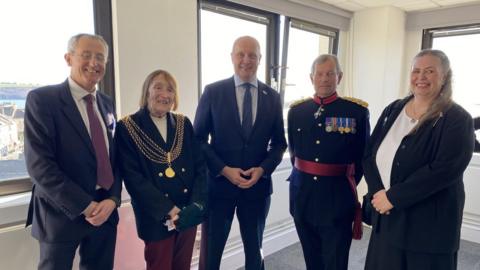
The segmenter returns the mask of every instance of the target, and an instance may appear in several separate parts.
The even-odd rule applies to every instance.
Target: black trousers
[[[218,270],[220,267],[221,260],[226,242],[228,237],[235,212],[239,223],[241,235],[244,247],[245,259],[245,270],[263,270],[264,266],[262,246],[264,228],[270,205],[270,196],[267,197],[255,200],[234,199],[212,198],[209,201],[209,210],[208,219],[202,225],[202,248],[200,256],[199,270]]]
[[[116,241],[116,227],[107,222],[102,225],[80,240],[73,242],[54,242],[54,243],[39,241],[40,251],[40,261],[38,267],[39,270],[71,270],[72,268],[74,257],[77,249],[79,246],[80,264],[80,270],[109,270],[113,269],[115,247]]]
[[[388,240],[388,234],[379,230],[380,231],[372,230],[366,258],[365,270],[437,270],[453,270],[457,269],[457,252],[453,253],[435,253],[415,252],[399,248],[391,245]]]
[[[295,220],[295,224],[303,251],[307,270],[348,270],[348,263],[349,251],[352,239],[352,223],[347,223],[337,224],[334,226],[316,226],[306,222],[298,220]]]

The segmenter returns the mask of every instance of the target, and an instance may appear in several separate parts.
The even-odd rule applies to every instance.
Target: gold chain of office
[[[184,127],[185,117],[182,115],[176,115],[176,127],[175,134],[171,148],[168,152],[163,149],[146,134],[141,129],[130,116],[125,117],[123,121],[130,135],[137,147],[144,156],[155,163],[163,164],[167,164],[168,167],[165,171],[165,175],[170,178],[174,177],[175,173],[171,166],[171,162],[172,162],[179,157],[182,150],[184,133]]]

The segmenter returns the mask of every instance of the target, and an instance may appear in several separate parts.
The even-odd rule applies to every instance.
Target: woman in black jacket
[[[436,50],[423,50],[414,59],[410,76],[411,95],[392,103],[384,109],[374,130],[364,158],[364,173],[368,186],[367,202],[371,202],[372,209],[370,217],[373,227],[365,266],[365,270],[449,270],[456,269],[462,219],[465,197],[463,181],[463,173],[471,158],[474,146],[474,134],[472,118],[462,107],[452,101],[451,69],[448,58],[443,52]]]
[[[163,70],[156,70],[147,77],[144,83],[141,96],[139,111],[122,119],[117,126],[115,138],[119,153],[119,162],[125,185],[131,197],[131,202],[135,215],[138,235],[145,243],[145,258],[148,270],[190,270],[193,247],[196,233],[196,225],[202,222],[205,212],[207,195],[206,170],[206,164],[199,144],[194,135],[192,125],[188,118],[180,114],[172,113],[178,107],[178,94],[177,83],[171,74]]]

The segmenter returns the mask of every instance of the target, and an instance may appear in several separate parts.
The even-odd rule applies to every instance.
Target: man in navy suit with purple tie
[[[237,39],[232,47],[231,58],[235,72],[234,76],[206,86],[198,106],[194,123],[194,128],[206,154],[209,171],[209,207],[208,220],[202,228],[202,251],[200,257],[200,269],[214,270],[219,269],[223,251],[229,234],[235,211],[239,222],[246,260],[245,265],[246,270],[259,270],[264,269],[262,250],[263,231],[270,204],[270,195],[272,191],[271,175],[281,160],[286,147],[282,115],[282,108],[279,94],[271,88],[258,80],[256,74],[261,55],[258,41],[251,37],[245,36]]]
[[[117,208],[120,204],[121,182],[113,168],[114,152],[112,140],[115,125],[114,108],[111,100],[104,94],[96,90],[96,84],[103,78],[108,57],[108,45],[101,36],[86,34],[79,34],[70,38],[65,59],[71,69],[69,78],[61,84],[42,87],[32,91],[27,95],[25,118],[25,155],[28,172],[33,183],[33,188],[27,222],[27,226],[32,224],[32,236],[39,241],[40,251],[40,261],[37,268],[42,270],[51,269],[72,269],[73,260],[78,246],[80,257],[80,269],[112,269],[118,219]]]

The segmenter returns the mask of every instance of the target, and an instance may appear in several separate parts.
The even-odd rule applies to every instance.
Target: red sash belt
[[[353,163],[349,164],[328,164],[309,161],[300,159],[295,156],[295,168],[302,172],[314,175],[321,176],[346,176],[348,180],[350,188],[354,196],[355,200],[355,215],[353,227],[353,232],[352,239],[361,239],[362,235],[362,225],[361,206],[358,200],[358,198],[356,186],[356,182],[354,177],[355,171],[355,166]]]

